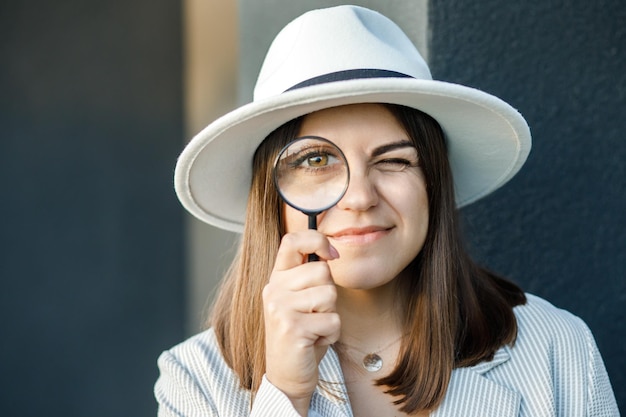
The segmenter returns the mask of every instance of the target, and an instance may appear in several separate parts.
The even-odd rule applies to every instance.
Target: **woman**
[[[176,172],[176,190],[184,206],[200,219],[228,230],[243,230],[239,251],[224,281],[212,313],[210,329],[164,353],[159,360],[161,375],[155,387],[161,416],[348,416],[445,415],[484,416],[614,416],[618,413],[606,372],[589,330],[580,319],[522,291],[517,286],[475,265],[463,249],[455,209],[486,195],[505,183],[520,169],[530,149],[530,134],[522,116],[501,100],[474,89],[432,80],[427,65],[400,29],[382,15],[360,7],[344,6],[306,13],[283,29],[271,46],[257,82],[254,101],[213,122],[192,141],[180,157]],[[273,181],[273,164],[283,146],[302,135],[328,138],[344,152],[351,173],[348,188],[337,204],[317,216],[318,230],[309,230],[305,215],[281,201]],[[307,168],[332,163],[333,154],[318,153],[297,162]],[[315,253],[321,260],[307,263],[307,255]]]

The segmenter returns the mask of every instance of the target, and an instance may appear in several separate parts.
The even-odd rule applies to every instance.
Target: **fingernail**
[[[331,245],[329,245],[329,251],[332,257],[332,259],[336,259],[340,257],[339,253],[336,248],[335,248]]]

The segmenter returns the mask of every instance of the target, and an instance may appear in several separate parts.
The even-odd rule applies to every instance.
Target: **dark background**
[[[172,167],[185,139],[183,134],[181,2],[136,0],[97,2],[65,0],[57,2],[0,1],[0,170],[2,181],[0,212],[0,406],[5,416],[156,416],[152,393],[158,353],[184,339],[184,215],[172,191]],[[430,60],[434,78],[464,83],[496,94],[520,110],[529,122],[535,142],[526,167],[504,188],[464,210],[472,251],[485,265],[512,278],[528,290],[582,317],[594,331],[622,411],[626,405],[626,294],[626,174],[624,166],[626,159],[626,2],[589,0],[473,1],[430,0]]]
[[[172,189],[172,169],[183,142],[182,97],[181,9],[178,1],[110,0],[100,2],[66,0],[54,2],[0,1],[0,170],[2,181],[0,212],[0,414],[7,417],[26,416],[156,416],[156,405],[151,391],[157,375],[156,358],[162,350],[183,339],[183,215]]]
[[[516,281],[527,291],[543,297],[583,318],[593,331],[602,354],[621,410],[626,408],[626,211],[626,2],[615,0],[588,1],[584,0],[559,1],[533,0],[521,2],[489,0],[473,1],[431,0],[429,8],[432,37],[429,62],[434,77],[473,86],[497,95],[517,108],[527,118],[533,137],[533,148],[527,163],[519,174],[504,188],[463,210],[472,251],[484,264]]]

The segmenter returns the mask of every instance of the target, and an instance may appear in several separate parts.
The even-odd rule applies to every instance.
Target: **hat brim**
[[[185,208],[200,220],[226,230],[240,232],[243,226],[252,172],[252,159],[256,149],[268,134],[283,124],[297,117],[322,109],[356,103],[393,103],[419,109],[437,120],[442,128],[446,138],[450,163],[454,178],[457,207],[469,204],[494,191],[516,174],[526,160],[531,148],[530,131],[524,118],[510,105],[496,97],[476,89],[442,81],[392,78],[379,79],[360,79],[329,83],[289,91],[277,96],[247,104],[219,118],[196,135],[180,155],[175,172],[175,187],[177,195]]]

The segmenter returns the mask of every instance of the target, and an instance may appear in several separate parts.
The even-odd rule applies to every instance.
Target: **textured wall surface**
[[[172,192],[171,173],[182,142],[181,39],[179,1],[153,2],[139,0],[96,2],[69,0],[48,3],[4,2],[0,3],[0,172],[2,178],[0,244],[0,402],[3,416],[156,416],[152,387],[157,375],[155,360],[161,350],[181,339],[183,326],[182,212]]]
[[[463,210],[474,253],[489,267],[512,278],[526,289],[582,317],[592,329],[604,358],[621,410],[626,410],[626,236],[626,16],[626,3],[619,0],[585,1],[530,0],[525,2],[432,0],[429,7],[432,39],[430,47],[431,67],[435,78],[467,84],[495,94],[512,104],[527,118],[533,134],[533,149],[526,166],[509,184],[489,197]]]

